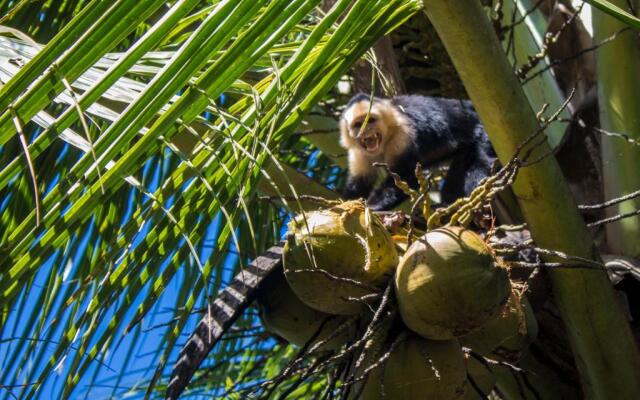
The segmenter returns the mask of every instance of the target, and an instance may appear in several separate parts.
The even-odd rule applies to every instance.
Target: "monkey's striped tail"
[[[203,360],[215,344],[252,302],[268,276],[277,269],[282,267],[282,258],[283,242],[278,245],[270,248],[262,255],[253,260],[250,264],[237,274],[229,285],[219,293],[216,299],[208,305],[208,310],[181,351],[173,370],[171,378],[166,391],[166,399],[174,400],[178,398],[188,384]]]

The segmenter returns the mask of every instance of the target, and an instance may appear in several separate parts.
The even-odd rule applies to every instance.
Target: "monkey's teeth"
[[[364,140],[364,147],[369,151],[373,151],[377,150],[378,146],[378,141],[377,137],[369,137],[365,139]]]

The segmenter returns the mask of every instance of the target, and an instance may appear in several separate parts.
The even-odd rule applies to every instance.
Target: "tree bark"
[[[373,89],[376,96],[393,96],[406,93],[406,88],[402,79],[397,58],[395,54],[391,40],[387,35],[379,40],[373,48],[377,67],[381,76],[377,78],[375,88],[372,85],[372,67],[370,63],[363,59],[359,60],[353,68],[354,90],[356,92],[370,93]]]
[[[596,50],[598,81],[598,101],[600,108],[600,123],[602,128],[608,131],[623,133],[636,140],[640,139],[640,82],[639,78],[640,68],[640,45],[636,32],[629,30],[620,33],[614,41]],[[640,189],[640,147],[632,145],[618,137],[601,136],[601,148],[604,194],[607,199],[616,198]],[[618,221],[607,225],[607,243],[611,252],[632,257],[640,257],[640,217],[636,216]],[[622,22],[594,8],[593,13],[593,24],[595,41],[600,42],[622,30],[625,26]],[[633,199],[608,208],[607,212],[608,216],[632,212],[640,208],[640,199]],[[611,3],[626,10],[628,4],[626,0],[610,0]]]

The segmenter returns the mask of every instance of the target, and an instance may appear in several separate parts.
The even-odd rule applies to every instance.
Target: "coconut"
[[[459,344],[457,340],[439,341],[427,340],[412,334],[396,345],[386,361],[380,366],[372,370],[367,379],[361,398],[367,400],[388,399],[392,400],[401,399],[458,399],[464,396],[466,383],[466,371],[464,357]]]
[[[458,227],[444,227],[429,232],[411,245],[400,261],[396,277],[396,293],[402,318],[408,327],[428,339],[441,340],[451,339],[468,333],[477,328],[501,311],[510,294],[510,283],[507,272],[492,255],[482,238],[470,230]]]
[[[260,315],[265,329],[269,332],[276,334],[294,345],[303,346],[308,343],[310,350],[316,344],[321,343],[319,350],[330,350],[337,349],[355,335],[356,328],[355,321],[349,321],[347,317],[332,315],[315,310],[305,304],[294,294],[282,273],[270,279],[268,286],[258,294],[258,303],[260,307]]]
[[[348,315],[358,313],[363,308],[362,298],[377,292],[388,280],[397,265],[398,257],[393,241],[380,220],[359,201],[349,201],[328,209],[302,214],[288,224],[288,233],[283,256],[285,275],[292,289],[301,300],[314,309],[328,313]]]
[[[465,394],[463,397],[464,400],[475,400],[486,399],[492,391],[496,385],[496,378],[490,366],[487,364],[480,361],[473,356],[465,354],[465,358],[467,373],[467,384]]]
[[[524,350],[535,340],[538,328],[536,319],[530,304],[526,296],[512,292],[506,306],[500,314],[490,320],[478,329],[460,338],[462,345],[490,358],[498,359],[503,361],[514,362],[518,360]]]

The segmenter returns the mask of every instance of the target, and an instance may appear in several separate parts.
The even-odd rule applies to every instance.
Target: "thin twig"
[[[323,275],[333,280],[340,282],[345,283],[362,288],[375,291],[378,291],[379,289],[375,287],[353,279],[334,275],[327,271],[323,269],[317,268],[311,269],[302,269],[290,270],[286,273],[314,273]]]
[[[589,205],[580,205],[577,207],[581,210],[594,210],[603,209],[623,202],[640,196],[640,190],[628,194],[617,198],[608,200],[604,202],[599,204]]]
[[[631,28],[625,27],[609,37],[604,39],[600,42],[588,48],[583,49],[580,51],[572,55],[559,60],[554,61],[550,63],[544,67],[540,69],[535,73],[529,76],[522,80],[522,86],[526,85],[527,83],[541,75],[550,69],[564,63],[580,57],[588,52],[593,51],[602,46],[616,39],[618,35],[630,29]]]
[[[607,218],[587,224],[587,227],[594,227],[605,224],[618,221],[627,218],[635,216],[640,215],[640,209],[631,212],[620,214]]]

